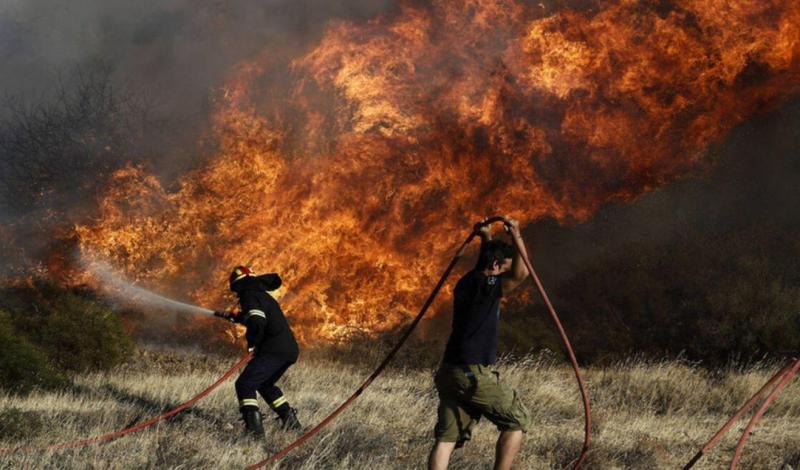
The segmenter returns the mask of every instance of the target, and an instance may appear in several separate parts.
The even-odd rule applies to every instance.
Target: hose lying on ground
[[[235,372],[246,364],[254,354],[251,351],[212,384],[195,396],[174,408],[148,420],[133,426],[100,435],[53,444],[42,448],[30,448],[0,449],[0,453],[6,454],[10,453],[46,450],[55,450],[74,447],[84,446],[96,443],[112,440],[141,430],[159,422],[167,419],[179,413],[204,398],[225,381]]]
[[[717,443],[737,420],[753,406],[767,389],[777,382],[777,384],[767,397],[749,422],[736,447],[733,460],[730,465],[730,470],[735,470],[744,447],[754,426],[780,391],[789,381],[800,368],[800,359],[794,357],[765,384],[730,418],[723,425],[682,469],[689,470]]]

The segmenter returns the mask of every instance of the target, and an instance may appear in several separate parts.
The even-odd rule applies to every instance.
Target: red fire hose
[[[254,353],[250,352],[237,363],[216,381],[197,395],[189,400],[170,410],[148,420],[131,427],[96,436],[64,442],[47,446],[45,449],[52,450],[89,445],[95,443],[107,441],[130,434],[143,429],[163,420],[167,419],[179,413],[205,397],[209,394],[226,380],[235,372],[246,364]],[[33,448],[23,448],[21,449],[0,449],[0,453],[8,453],[20,451],[42,450]]]
[[[549,313],[561,337],[567,351],[579,388],[584,408],[584,439],[581,452],[574,464],[573,469],[577,469],[584,461],[587,457],[590,443],[592,422],[591,415],[590,401],[587,388],[581,374],[575,353],[557,314],[551,302],[521,243],[521,241],[515,238],[518,252],[521,253],[525,265],[534,281],[539,292],[547,307]],[[508,221],[501,219],[507,226]]]
[[[254,470],[281,459],[293,450],[303,444],[333,420],[358,398],[373,381],[378,377],[393,358],[417,326],[438,294],[441,288],[456,264],[463,255],[466,247],[477,234],[473,231],[461,245],[440,278],[419,312],[399,340],[380,364],[352,395],[318,424],[289,445],[272,456],[246,467],[247,470]],[[518,246],[518,250],[523,256],[526,267],[533,278],[539,291],[543,298],[563,340],[575,373],[582,396],[585,414],[585,430],[583,448],[573,467],[577,469],[585,459],[588,451],[591,431],[591,417],[588,393],[581,375],[574,352],[555,311],[525,252]],[[497,222],[502,222],[508,226],[508,222],[505,218],[497,216],[485,220],[482,224],[487,225]]]
[[[730,465],[730,470],[735,470],[742,453],[744,447],[751,433],[754,426],[763,415],[768,407],[775,399],[780,392],[788,383],[800,367],[800,360],[795,359],[794,363],[789,371],[787,371],[750,420],[747,425],[736,447],[734,455]]]
[[[767,397],[748,423],[736,447],[733,459],[728,469],[735,470],[744,447],[751,433],[753,428],[769,406],[775,399],[780,392],[800,368],[800,359],[793,358],[754,394],[711,438],[683,468],[683,470],[689,470],[715,445],[737,420],[753,406],[767,389],[777,382],[777,384]]]

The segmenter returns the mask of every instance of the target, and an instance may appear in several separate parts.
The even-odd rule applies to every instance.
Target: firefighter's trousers
[[[256,392],[260,394],[274,411],[287,402],[280,388],[275,385],[285,372],[293,363],[281,358],[265,355],[253,357],[247,365],[236,381],[235,386],[240,408],[249,407],[258,407]]]

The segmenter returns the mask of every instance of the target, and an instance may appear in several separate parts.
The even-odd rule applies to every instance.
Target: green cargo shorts
[[[435,437],[437,441],[454,442],[460,447],[471,438],[471,429],[484,415],[501,431],[527,430],[529,416],[516,391],[502,384],[499,373],[481,365],[457,366],[443,364],[436,373],[435,382],[439,396],[438,419],[435,428]]]

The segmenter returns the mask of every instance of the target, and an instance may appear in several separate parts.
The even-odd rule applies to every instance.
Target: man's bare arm
[[[517,249],[512,260],[512,265],[509,276],[504,276],[502,280],[504,292],[510,292],[522,283],[527,277],[529,273],[522,259],[523,252],[527,256],[526,248],[520,233],[519,222],[513,219],[509,219],[509,230],[512,240]]]

